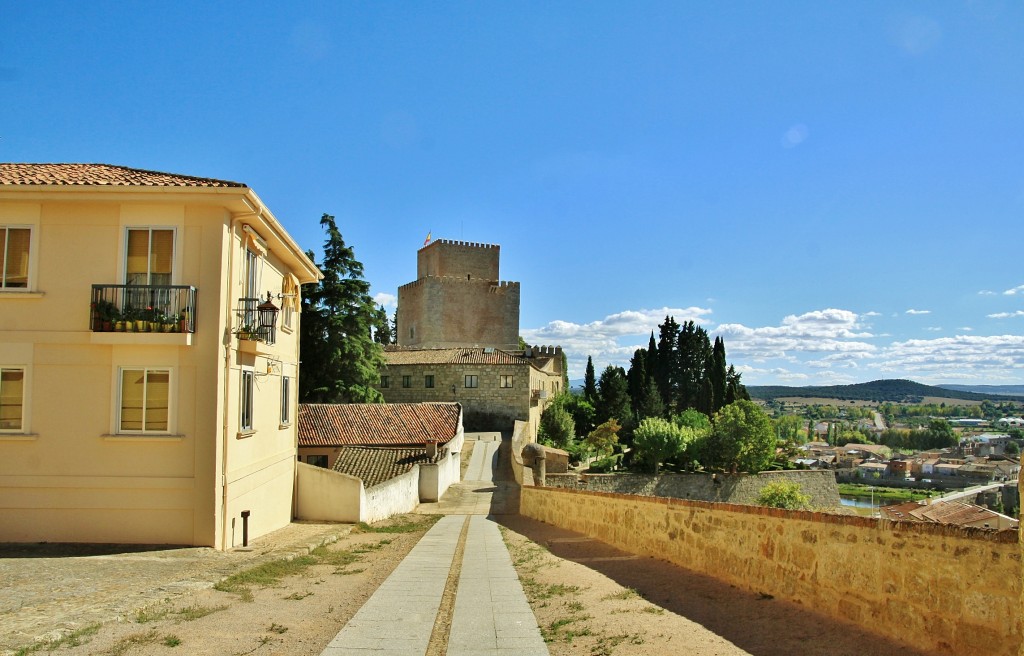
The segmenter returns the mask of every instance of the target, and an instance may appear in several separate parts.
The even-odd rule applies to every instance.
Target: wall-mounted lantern
[[[276,323],[279,311],[278,307],[274,305],[271,299],[271,293],[268,292],[266,301],[257,306],[257,313],[259,325],[259,336],[266,342],[272,344],[275,342],[276,332]]]

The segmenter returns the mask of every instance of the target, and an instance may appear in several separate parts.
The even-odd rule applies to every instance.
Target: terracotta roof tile
[[[112,186],[179,187],[231,187],[246,188],[243,183],[207,178],[159,172],[105,164],[61,163],[0,163],[0,185]]]
[[[369,488],[406,473],[415,465],[432,462],[423,449],[407,448],[380,448],[348,446],[341,448],[333,468],[335,471],[360,478],[366,488]],[[436,462],[445,456],[444,451],[439,449],[437,457],[432,461]]]
[[[491,348],[465,348],[417,349],[398,347],[388,347],[385,351],[384,355],[388,365],[437,364],[488,364],[529,365],[533,364],[530,359],[518,354]]]
[[[461,406],[456,403],[347,404],[300,404],[298,412],[298,438],[300,446],[330,446],[347,445],[380,446],[424,445],[427,439],[435,439],[440,444],[445,444],[457,435],[460,424]]]

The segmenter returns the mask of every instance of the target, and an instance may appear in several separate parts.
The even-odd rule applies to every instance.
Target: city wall
[[[791,601],[836,620],[849,621],[898,641],[937,654],[1016,656],[1021,648],[1021,552],[1015,531],[996,532],[913,522],[893,522],[852,516],[676,499],[523,486],[520,514],[587,535],[628,551],[665,560],[747,590]]]
[[[711,474],[701,473],[652,475],[619,473],[611,474],[547,474],[545,481],[546,486],[625,494],[742,504],[754,504],[762,488],[773,481],[785,480],[797,483],[801,486],[801,491],[811,497],[810,507],[820,509],[836,508],[841,504],[834,473],[826,470],[792,470],[754,474]]]

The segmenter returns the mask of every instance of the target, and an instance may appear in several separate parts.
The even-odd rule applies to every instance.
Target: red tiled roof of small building
[[[334,471],[354,476],[362,480],[365,487],[369,488],[409,472],[415,465],[436,462],[445,455],[441,449],[433,460],[429,457],[424,449],[408,448],[390,448],[347,446],[341,448],[333,467]]]
[[[439,403],[351,404],[300,404],[298,412],[298,441],[300,446],[332,446],[347,445],[380,446],[424,445],[428,439],[437,440],[438,444],[445,444],[458,434],[461,407],[456,402]]]
[[[68,163],[0,163],[0,185],[14,185],[37,186],[47,185],[66,186],[133,186],[156,187],[209,187],[226,188],[230,187],[247,188],[244,183],[208,178],[160,172],[106,164]]]
[[[518,354],[491,348],[462,348],[416,349],[390,346],[386,348],[384,355],[388,365],[449,364],[528,365],[533,364],[530,359]]]

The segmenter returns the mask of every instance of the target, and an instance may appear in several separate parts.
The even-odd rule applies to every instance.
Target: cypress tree
[[[597,401],[597,392],[595,372],[591,356],[588,357],[585,373],[583,393],[585,399],[593,404]]]
[[[678,344],[680,327],[673,317],[666,316],[664,323],[659,326],[659,337],[657,345],[657,367],[654,372],[654,378],[662,395],[663,404],[670,413],[677,396],[679,368],[679,357]]]
[[[726,356],[724,344],[724,340],[720,337],[716,337],[708,370],[707,375],[710,381],[712,390],[712,404],[713,412],[716,412],[725,405],[726,391],[726,377],[727,373]]]
[[[609,365],[603,372],[598,383],[597,403],[595,403],[595,423],[599,425],[613,418],[624,424],[630,423],[632,411],[629,396],[625,372],[622,368]]]
[[[299,393],[301,402],[332,403],[380,402],[384,399],[375,388],[384,362],[381,345],[373,341],[371,328],[378,316],[378,308],[369,294],[370,284],[363,279],[363,266],[355,257],[354,250],[346,245],[332,215],[324,214],[320,222],[327,234],[324,246],[324,259],[318,266],[325,276],[321,282],[304,293],[302,299],[302,329],[299,340],[304,365],[300,368]],[[314,259],[313,253],[309,252],[310,259]]]
[[[646,371],[646,351],[642,349],[637,349],[630,361],[630,365],[626,375],[627,381],[627,387],[630,398],[631,406],[634,415],[638,415],[639,409],[643,394],[647,387],[648,377]]]

